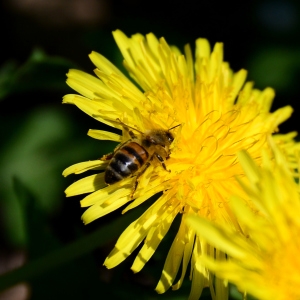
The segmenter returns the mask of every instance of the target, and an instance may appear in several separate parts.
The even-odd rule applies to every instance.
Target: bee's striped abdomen
[[[105,182],[108,184],[112,184],[121,180],[135,173],[138,169],[142,167],[147,160],[149,155],[147,151],[143,147],[137,143],[133,142],[129,142],[117,150],[106,169],[105,174]]]

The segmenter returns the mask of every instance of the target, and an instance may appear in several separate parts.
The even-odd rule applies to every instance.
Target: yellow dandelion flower
[[[217,262],[207,257],[203,257],[201,261],[219,276],[233,282],[241,290],[251,294],[259,299],[269,300],[300,299],[300,260],[299,256],[300,248],[300,222],[299,218],[300,210],[299,184],[297,184],[286,160],[280,152],[274,146],[275,154],[275,165],[266,155],[261,169],[246,152],[239,153],[239,157],[249,182],[241,181],[241,185],[254,205],[252,210],[244,205],[244,200],[234,197],[231,204],[236,215],[247,236],[239,234],[228,228],[218,226],[198,217],[189,217],[188,222],[196,231],[204,235],[207,240],[229,254],[231,258],[227,261]],[[299,164],[297,170],[299,178]]]
[[[187,215],[200,215],[216,222],[226,222],[239,231],[239,225],[228,205],[229,196],[233,193],[239,194],[243,191],[234,178],[236,174],[243,174],[243,170],[237,160],[237,152],[245,148],[260,163],[261,149],[269,149],[267,138],[277,130],[278,125],[290,116],[292,109],[288,106],[271,113],[270,109],[275,92],[270,87],[262,91],[254,89],[251,82],[245,83],[246,75],[245,69],[234,73],[223,59],[223,43],[217,43],[211,52],[207,39],[197,39],[194,61],[190,46],[185,46],[183,55],[178,48],[169,46],[164,38],[158,39],[153,34],[143,35],[137,34],[129,38],[119,30],[112,33],[124,58],[124,65],[140,89],[103,56],[95,52],[90,53],[90,58],[96,66],[95,72],[96,77],[77,70],[69,70],[67,84],[82,95],[65,95],[63,102],[73,104],[97,120],[115,128],[122,129],[124,134],[120,135],[98,130],[90,130],[88,134],[93,138],[126,143],[130,135],[124,124],[128,125],[132,138],[151,140],[151,134],[157,130],[171,135],[170,144],[161,143],[154,139],[152,150],[154,156],[141,175],[127,177],[108,186],[104,183],[104,172],[81,179],[66,189],[67,196],[89,193],[81,202],[81,207],[89,207],[82,216],[85,225],[127,204],[123,213],[141,204],[154,195],[160,193],[157,201],[123,232],[104,264],[108,268],[115,267],[130,255],[140,244],[144,242],[132,266],[134,272],[140,271],[156,250],[177,215],[181,215],[181,224],[167,257],[156,291],[161,294],[171,287],[175,290],[180,288],[190,261],[190,277],[192,284],[190,299],[198,299],[204,287],[209,287],[215,300],[227,295],[226,282],[215,280],[208,270],[198,263],[198,259],[202,252],[214,254],[214,248],[209,245],[186,223]],[[63,175],[76,174],[91,170],[106,170],[107,160],[113,156],[109,155],[100,160],[88,161],[71,166],[64,171]],[[181,265],[181,278],[174,282]],[[220,259],[225,256],[219,253]]]

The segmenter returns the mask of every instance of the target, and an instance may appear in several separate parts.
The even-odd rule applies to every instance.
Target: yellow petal
[[[274,125],[277,126],[288,119],[291,115],[293,111],[293,108],[290,106],[287,106],[280,108],[276,110],[273,114],[273,115],[274,121],[275,119]]]
[[[143,268],[145,264],[152,256],[156,250],[162,240],[168,231],[174,219],[178,213],[178,211],[174,209],[172,213],[168,212],[161,216],[160,219],[160,223],[158,227],[152,227],[148,234],[146,238],[145,243],[140,251],[137,256],[131,268],[134,273],[138,272]]]
[[[119,208],[130,200],[128,196],[122,197],[120,198],[118,194],[120,194],[116,191],[116,196],[113,203],[110,205],[104,207],[98,205],[94,205],[90,207],[83,213],[82,218],[84,224],[88,224],[96,219],[112,212]],[[119,193],[122,194],[122,191]]]
[[[113,31],[113,36],[124,58],[131,67],[132,67],[135,65],[133,59],[133,58],[130,54],[130,46],[131,42],[129,38],[121,31],[119,30],[115,30],[117,31]],[[132,44],[134,44],[133,42]]]
[[[74,173],[75,174],[79,174],[85,172],[89,170],[104,170],[106,167],[108,163],[107,161],[97,160],[93,160],[95,161],[90,161],[78,163],[71,166],[67,168],[63,171],[62,175],[66,177],[67,176]]]
[[[119,238],[113,250],[109,255],[104,264],[109,268],[115,267],[117,265],[122,262],[125,258],[129,256],[142,241],[146,236],[148,232],[155,222],[159,222],[161,216],[165,210],[164,203],[166,202],[159,199],[152,206],[147,209],[139,219],[129,225],[122,234]]]
[[[187,216],[187,223],[195,229],[198,234],[199,234],[208,241],[214,245],[217,244],[219,249],[227,252],[228,254],[240,259],[246,259],[246,254],[245,250],[241,247],[240,243],[246,244],[242,239],[237,236],[234,241],[228,240],[227,235],[231,235],[224,230],[220,230],[212,225],[210,222],[202,218],[195,216]]]
[[[81,206],[84,207],[90,206],[96,204],[99,206],[103,204],[106,200],[110,200],[111,198],[113,202],[116,198],[125,196],[130,194],[131,190],[132,189],[128,187],[128,183],[132,181],[132,178],[128,178],[119,182],[114,185],[110,185],[91,194],[90,194],[80,201]],[[118,187],[118,189],[116,189],[116,184]]]
[[[186,46],[185,44],[184,50],[187,64],[188,74],[189,74],[188,77],[190,78],[191,82],[194,82],[194,71],[193,60],[193,56],[191,48],[189,44],[187,44]]]
[[[108,140],[117,142],[121,142],[122,140],[122,136],[118,135],[119,134],[112,133],[108,131],[96,130],[91,129],[88,131],[88,135],[93,138],[101,140]]]
[[[117,111],[113,110],[111,106],[109,110],[106,110],[104,103],[101,103],[97,101],[92,101],[94,100],[87,101],[78,97],[73,100],[73,101],[76,106],[87,114],[101,122],[113,127],[116,127],[117,121],[116,123],[116,119],[121,117],[122,113]]]
[[[82,95],[90,99],[94,99],[97,94],[97,93],[102,94],[105,90],[105,86],[104,86],[102,81],[95,77],[84,72],[77,70],[71,69],[67,75],[68,76],[67,83],[69,86],[78,92]]]
[[[176,284],[172,286],[172,290],[176,290],[180,288],[184,280],[184,279],[188,265],[190,261],[194,245],[195,233],[191,228],[187,228],[186,231],[186,235],[184,243],[185,244],[183,257],[182,264],[181,276],[180,278]],[[185,219],[185,216],[183,216],[183,219]]]
[[[114,267],[121,263],[125,259],[134,251],[143,240],[147,233],[147,228],[151,225],[148,221],[148,226],[141,226],[140,222],[141,218],[140,218],[129,225],[122,234],[119,238],[115,247],[108,256],[103,264],[109,269]],[[151,222],[154,222],[153,218]]]
[[[251,181],[255,183],[259,181],[260,177],[259,176],[259,170],[249,155],[246,151],[240,151],[238,154],[238,156],[239,160],[243,167],[248,178],[251,178]]]
[[[67,197],[78,195],[86,193],[90,193],[102,188],[106,186],[105,182],[104,181],[104,173],[99,173],[101,174],[95,174],[81,179],[70,185],[65,191]]]
[[[233,79],[232,85],[232,89],[228,98],[228,103],[232,103],[230,104],[233,105],[241,89],[245,82],[247,75],[247,71],[242,69],[238,72],[234,74]]]
[[[207,280],[205,280],[209,275],[209,273],[203,264],[197,263],[194,267],[192,277],[192,282],[191,291],[188,300],[194,300],[199,299],[200,295],[201,295],[204,288],[205,286],[206,288],[205,281]]]
[[[105,73],[109,75],[114,73],[126,78],[128,80],[120,70],[115,66],[107,59],[102,55],[101,54],[94,51],[93,50],[89,56],[89,57],[94,64],[98,67],[97,68],[101,70]]]
[[[173,242],[166,259],[161,277],[155,289],[159,294],[163,293],[171,287],[175,279],[179,269],[183,255],[185,246],[183,242],[186,232],[186,226],[182,221],[179,230]]]
[[[200,38],[196,40],[196,52],[195,56],[200,58],[207,57],[207,58],[210,57],[211,49],[210,50],[210,45],[207,39],[201,38]]]

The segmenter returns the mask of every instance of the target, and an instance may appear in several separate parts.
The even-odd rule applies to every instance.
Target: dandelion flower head
[[[104,264],[109,268],[116,266],[132,253],[144,241],[132,267],[133,272],[138,272],[151,257],[167,232],[176,216],[181,215],[181,224],[167,257],[161,278],[156,288],[158,293],[163,293],[169,288],[178,289],[181,285],[190,260],[191,262],[190,277],[192,281],[191,299],[198,299],[204,286],[210,286],[213,290],[210,274],[196,263],[202,251],[210,252],[210,248],[186,222],[186,215],[199,215],[219,223],[226,222],[238,231],[239,225],[228,205],[228,199],[233,192],[238,195],[243,192],[234,176],[244,173],[237,159],[237,152],[245,148],[257,162],[261,161],[261,150],[269,148],[267,140],[278,129],[278,125],[290,116],[292,109],[288,106],[271,113],[270,109],[274,96],[274,91],[270,88],[260,91],[253,88],[253,83],[246,82],[246,70],[234,73],[223,59],[223,44],[218,42],[212,49],[206,39],[197,39],[194,59],[190,46],[185,46],[183,55],[175,46],[169,46],[164,38],[158,39],[152,34],[145,35],[135,34],[130,38],[117,29],[113,34],[117,44],[124,58],[124,65],[137,85],[133,84],[124,74],[99,53],[92,52],[89,57],[96,66],[95,73],[96,77],[77,70],[69,70],[67,84],[81,95],[65,95],[63,102],[73,104],[97,120],[115,128],[124,129],[117,119],[142,132],[154,129],[167,130],[179,124],[173,131],[174,140],[171,145],[169,158],[165,162],[168,172],[155,159],[140,178],[132,200],[130,196],[135,180],[132,176],[111,185],[105,186],[103,172],[77,181],[66,190],[67,196],[89,193],[81,202],[81,207],[89,207],[82,216],[84,223],[88,223],[117,209],[126,204],[123,213],[141,204],[154,195],[160,193],[158,199],[134,222],[123,232]],[[107,162],[99,160],[94,160],[73,165],[64,171],[65,176],[74,173],[78,174],[88,170],[105,169]],[[129,140],[124,131],[122,135],[98,130],[89,130],[89,136],[102,140],[112,140],[119,143]],[[182,264],[180,280],[174,285],[175,278]]]

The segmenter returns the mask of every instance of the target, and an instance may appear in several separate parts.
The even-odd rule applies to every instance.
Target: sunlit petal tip
[[[204,38],[198,38],[196,41],[196,56],[201,57],[209,57],[211,53],[211,49],[210,44],[208,40]]]
[[[63,98],[63,99],[62,103],[65,104],[74,104],[74,99],[76,95],[68,94],[70,95],[65,95]]]

